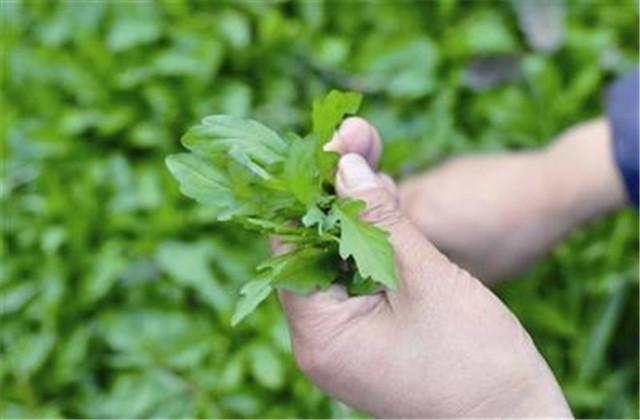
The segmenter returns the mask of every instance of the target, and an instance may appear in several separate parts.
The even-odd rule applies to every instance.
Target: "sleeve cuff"
[[[610,88],[607,94],[606,102],[607,114],[613,134],[613,150],[615,159],[625,185],[630,201],[638,207],[639,199],[639,129],[639,93],[638,95],[640,71],[635,70],[616,81]]]

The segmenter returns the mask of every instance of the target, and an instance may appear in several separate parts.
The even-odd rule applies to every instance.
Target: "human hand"
[[[517,274],[543,256],[552,246],[582,223],[623,205],[626,200],[624,189],[613,160],[606,120],[601,119],[575,127],[564,134],[546,150],[463,157],[452,160],[431,171],[404,181],[399,187],[402,206],[418,226],[441,251],[482,280],[488,282]]]
[[[291,332],[294,354],[302,371],[322,389],[350,405],[379,417],[398,417],[571,416],[565,400],[553,376],[526,332],[506,307],[478,281],[452,263],[432,245],[402,212],[386,181],[374,174],[363,157],[350,153],[341,158],[335,185],[339,195],[363,200],[366,204],[365,219],[389,232],[400,281],[397,290],[350,298],[341,286],[332,286],[329,291],[315,293],[307,297],[284,291],[281,296]],[[348,120],[340,131],[344,137],[349,131],[349,125],[363,125]],[[361,152],[370,159],[375,149]]]

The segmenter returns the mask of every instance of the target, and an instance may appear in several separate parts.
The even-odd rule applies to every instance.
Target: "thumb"
[[[397,272],[400,283],[398,290],[399,294],[410,293],[415,299],[415,294],[424,289],[430,278],[437,281],[448,276],[454,266],[431,243],[403,213],[395,196],[386,188],[383,180],[373,172],[365,159],[359,155],[353,154],[346,154],[339,160],[336,182],[336,189],[339,196],[363,200],[367,206],[361,216],[364,220],[390,233],[390,241],[394,250]]]

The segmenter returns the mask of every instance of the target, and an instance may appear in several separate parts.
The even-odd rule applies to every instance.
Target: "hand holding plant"
[[[293,250],[264,262],[257,267],[258,273],[254,279],[246,283],[240,292],[242,296],[231,322],[235,325],[252,311],[276,288],[306,294],[329,287],[334,282],[344,284],[352,294],[370,293],[382,287],[394,288],[397,282],[392,250],[385,231],[365,223],[359,217],[364,204],[355,200],[337,198],[334,193],[333,174],[338,154],[323,149],[345,115],[356,113],[362,100],[360,94],[332,91],[325,99],[314,103],[312,116],[313,130],[305,139],[292,134],[282,136],[258,122],[224,115],[209,116],[186,133],[181,142],[192,152],[168,156],[167,165],[179,182],[183,193],[207,206],[210,212],[221,222],[233,222],[247,229],[278,236],[283,243],[294,245]]]
[[[335,184],[340,197],[365,201],[366,208],[362,216],[370,223],[389,232],[398,270],[399,282],[396,291],[386,290],[367,296],[349,297],[342,286],[333,286],[327,291],[314,293],[307,297],[288,292],[282,292],[282,301],[289,321],[295,356],[302,370],[320,387],[354,407],[380,417],[395,418],[543,416],[556,417],[571,415],[556,381],[525,330],[507,308],[480,282],[451,262],[433,246],[403,213],[386,181],[372,172],[364,157],[350,152],[341,158]],[[359,123],[360,129],[354,131],[352,122],[338,133],[330,145],[344,151],[353,151],[361,140],[376,135],[372,127]]]

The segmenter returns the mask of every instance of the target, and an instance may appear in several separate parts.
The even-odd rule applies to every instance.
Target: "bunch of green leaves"
[[[362,98],[359,93],[332,90],[323,100],[313,102],[312,132],[303,138],[294,134],[282,136],[258,122],[225,115],[208,116],[183,136],[181,143],[192,152],[172,155],[167,158],[168,168],[178,181],[184,194],[207,206],[217,220],[234,222],[244,227],[264,234],[277,235],[283,244],[294,246],[293,250],[258,264],[258,276],[243,286],[240,292],[242,296],[232,320],[234,325],[250,313],[277,287],[303,294],[325,289],[335,281],[345,284],[351,293],[365,293],[377,290],[379,286],[394,288],[397,283],[392,250],[386,232],[361,220],[360,215],[365,203],[350,199],[336,198],[333,177],[338,154],[322,150],[345,115],[357,113]]]

